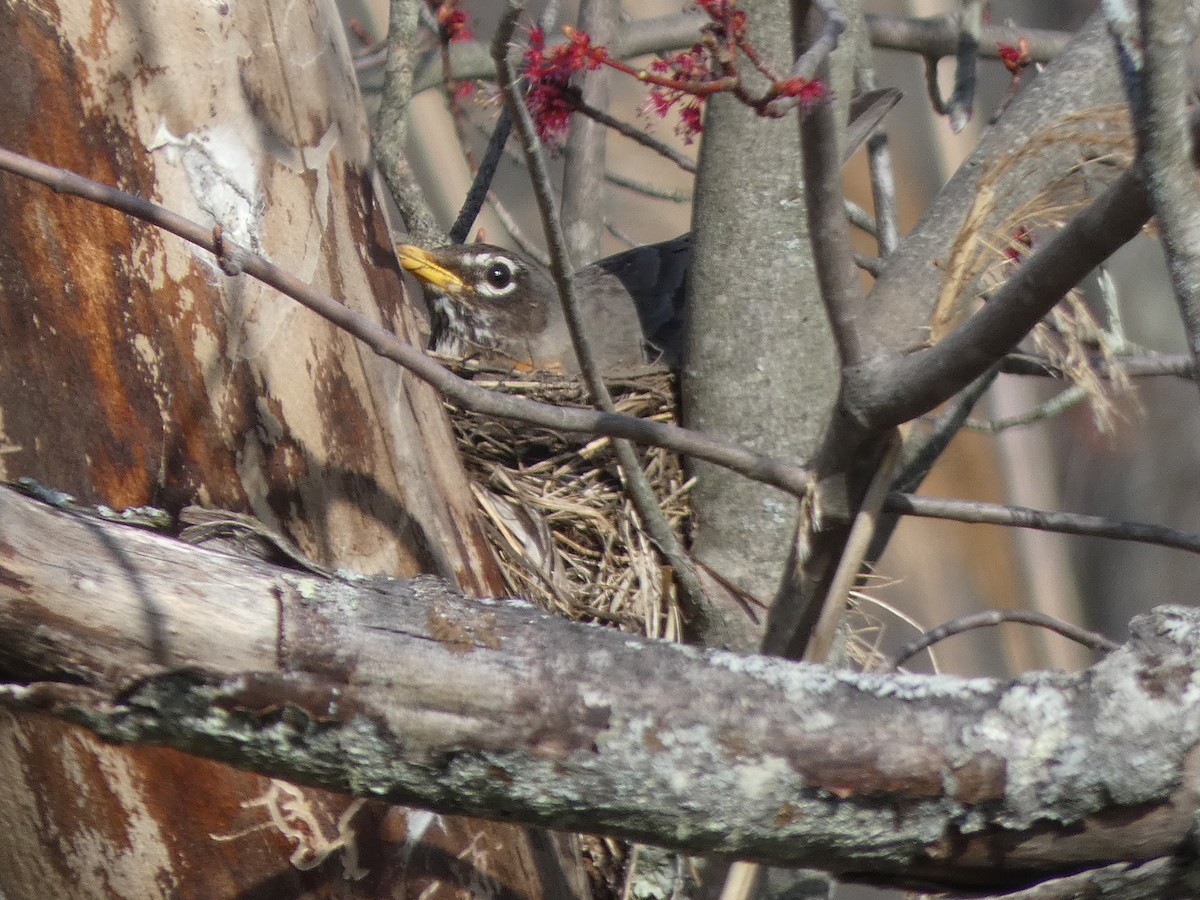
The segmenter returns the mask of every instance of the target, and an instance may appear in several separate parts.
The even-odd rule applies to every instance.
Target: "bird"
[[[428,250],[409,244],[396,245],[400,264],[424,284],[430,313],[431,349],[450,356],[473,356],[508,368],[578,374],[579,368],[555,284],[545,266],[516,251],[477,242]],[[682,317],[690,250],[689,234],[671,240],[619,253],[576,271],[574,281],[581,314],[595,359],[603,371],[614,372],[659,363],[677,369],[682,355]]]
[[[423,283],[431,317],[431,349],[443,354],[474,357],[512,369],[578,374],[579,367],[555,284],[547,268],[522,253],[483,243],[452,245],[431,250],[404,243],[395,245],[400,265]],[[591,349],[601,370],[611,372],[659,362],[677,371],[683,359],[684,303],[691,252],[690,233],[673,239],[624,251],[577,270],[574,277],[575,291]],[[885,88],[852,98],[843,158],[847,158],[861,145],[900,98],[900,91]]]

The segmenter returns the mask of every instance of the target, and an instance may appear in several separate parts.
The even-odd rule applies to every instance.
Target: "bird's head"
[[[550,331],[562,320],[556,292],[544,267],[518,253],[486,244],[455,245],[432,250],[401,244],[396,248],[401,265],[424,283],[432,325],[431,347],[437,351],[461,355],[499,356],[514,363],[538,365],[541,345]]]

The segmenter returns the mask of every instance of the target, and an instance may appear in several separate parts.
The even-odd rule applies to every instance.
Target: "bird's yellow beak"
[[[414,245],[398,244],[396,248],[399,260],[403,268],[425,282],[445,292],[457,292],[466,286],[461,277],[452,272],[436,261],[430,253]]]

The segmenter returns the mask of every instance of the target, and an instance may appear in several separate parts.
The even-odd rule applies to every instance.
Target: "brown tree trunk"
[[[8,176],[0,187],[0,447],[0,478],[30,477],[88,503],[161,506],[172,513],[192,503],[252,513],[318,561],[370,573],[439,572],[476,594],[500,589],[437,396],[298,305],[255,282],[223,273],[212,258],[153,227]],[[324,2],[190,5],[53,2],[0,7],[0,81],[9,86],[0,119],[0,144],[122,188],[207,223],[404,334],[415,335],[370,166],[369,137],[340,25]],[[0,892],[7,897],[288,897],[315,890],[347,896],[462,896],[466,886],[527,896],[566,896],[581,889],[577,868],[544,867],[560,849],[552,840],[504,826],[410,815],[377,803],[359,809],[352,820],[365,877],[350,881],[337,853],[310,871],[305,850],[336,839],[348,799],[318,790],[282,787],[268,779],[164,749],[114,747],[57,720],[0,714],[0,817],[10,825],[0,847]],[[160,662],[171,664],[171,634],[158,631],[149,597],[145,629]]]

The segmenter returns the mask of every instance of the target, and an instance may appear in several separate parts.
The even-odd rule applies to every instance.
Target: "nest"
[[[477,415],[447,404],[470,482],[509,592],[577,620],[601,622],[657,638],[679,640],[683,629],[675,583],[627,495],[611,441]],[[577,379],[541,373],[519,377],[467,361],[456,364],[456,372],[483,387],[534,400],[565,406],[590,407],[585,386]],[[675,376],[657,368],[608,382],[618,413],[674,423],[677,413]],[[686,541],[690,509],[689,484],[677,454],[658,448],[638,448],[643,469],[671,526]]]
[[[610,439],[588,437],[474,414],[447,403],[458,444],[507,591],[576,620],[595,622],[666,640],[682,641],[683,619],[671,571],[653,544],[627,494]],[[589,407],[587,390],[579,380],[545,373],[519,377],[469,361],[449,361],[456,373],[482,387],[557,405]],[[690,482],[676,453],[659,448],[638,448],[641,465],[667,519],[686,547],[690,542]],[[674,423],[678,417],[676,377],[664,370],[652,370],[607,382],[619,413]],[[851,592],[843,649],[856,664],[868,669],[883,658],[879,648],[885,628],[881,619],[863,609],[880,601],[858,590]]]

